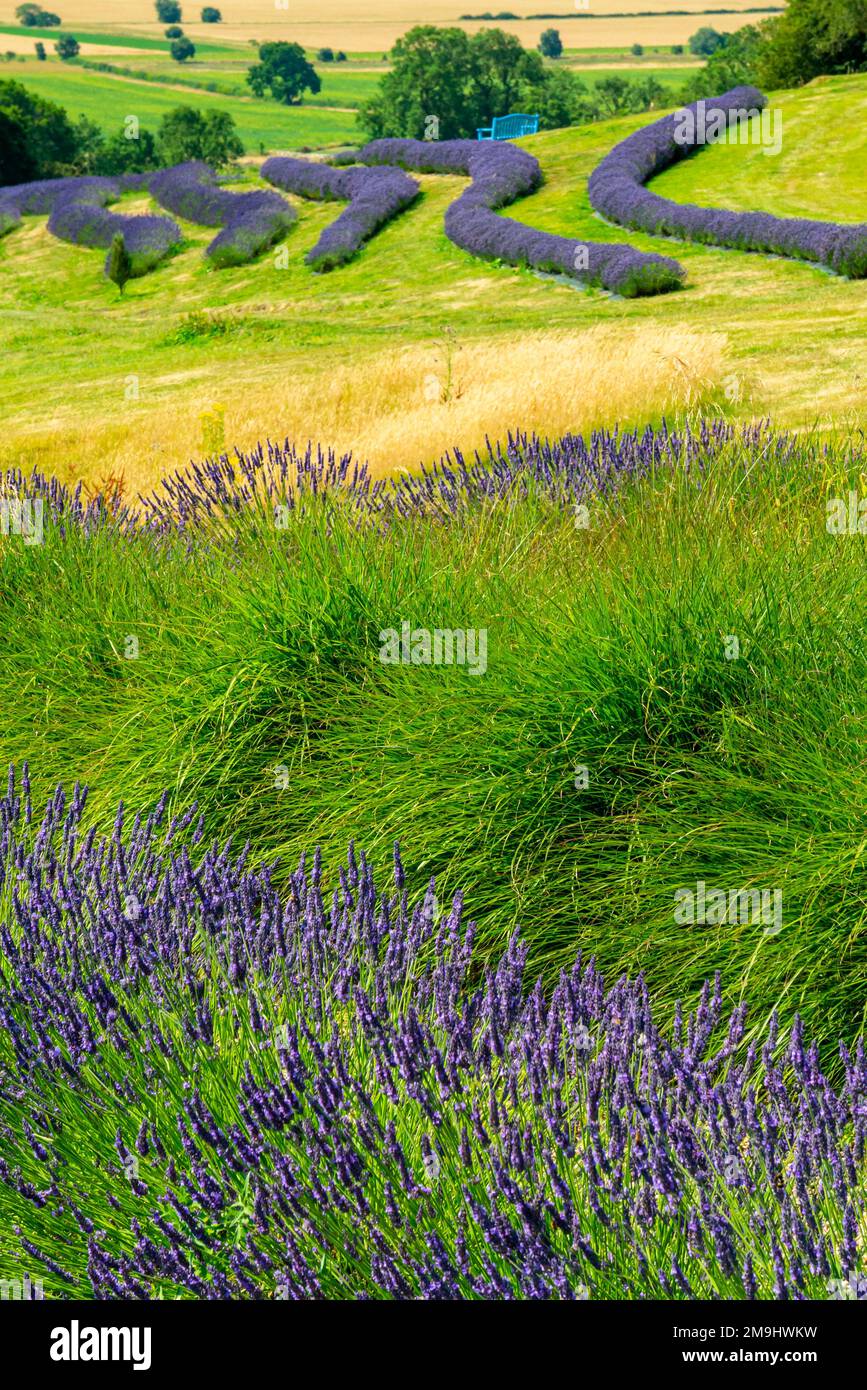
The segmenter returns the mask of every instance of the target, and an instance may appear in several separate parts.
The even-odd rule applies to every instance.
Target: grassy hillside
[[[0,243],[7,330],[0,379],[4,421],[0,460],[92,477],[120,471],[136,486],[203,451],[201,411],[223,405],[227,441],[250,444],[263,435],[310,434],[325,426],[340,433],[338,401],[319,419],[315,402],[335,391],[335,368],[350,366],[354,377],[383,385],[397,373],[412,396],[387,405],[390,411],[425,401],[425,376],[444,372],[449,335],[468,355],[477,343],[503,343],[496,381],[521,406],[521,379],[510,367],[509,343],[537,330],[573,335],[602,324],[626,344],[635,330],[699,335],[708,345],[707,371],[702,371],[702,348],[694,337],[695,360],[662,359],[682,408],[699,403],[706,386],[728,385],[727,410],[744,417],[771,415],[780,424],[846,429],[863,426],[863,353],[867,284],[844,282],[808,265],[633,236],[634,245],[677,255],[689,272],[685,290],[659,299],[624,301],[472,258],[446,242],[441,219],[463,181],[424,177],[422,199],[375,238],[350,266],[325,276],[314,275],[302,259],[338,208],[298,201],[299,225],[289,234],[285,269],[271,253],[253,266],[220,272],[206,270],[200,253],[210,233],[188,225],[186,249],[155,273],[131,285],[124,300],[102,279],[100,254],[59,243],[37,217]],[[851,220],[867,195],[867,130],[851,113],[867,106],[867,78],[839,78],[781,96],[785,146],[776,160],[751,147],[709,148],[659,180],[659,188],[683,199]],[[612,143],[643,123],[643,116],[542,135],[527,142],[541,161],[548,182],[511,212],[544,229],[601,240],[627,239],[591,213],[585,178]],[[410,431],[396,459],[393,441],[382,457],[409,466],[454,441],[457,400],[440,403],[432,444],[429,417],[420,438]],[[584,376],[579,342],[565,348],[555,390],[560,403],[571,395],[576,425],[593,380]],[[408,384],[394,357],[410,346],[426,355]],[[639,390],[633,402],[643,420],[656,412]],[[520,422],[547,429],[543,401],[537,418]],[[659,367],[658,347],[646,337],[648,355]],[[307,389],[302,412],[295,408],[300,383]],[[138,400],[129,399],[130,376],[138,378]]]

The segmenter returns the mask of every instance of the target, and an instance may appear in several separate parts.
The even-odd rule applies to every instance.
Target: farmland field
[[[189,4],[58,0],[62,26],[1,0],[0,63],[0,925],[0,1299],[47,1303],[15,1332],[44,1370],[43,1325],[53,1361],[108,1360],[210,1376],[284,1354],[291,1311],[248,1303],[350,1303],[367,1328],[373,1302],[566,1302],[621,1374],[693,1359],[675,1343],[719,1338],[718,1360],[818,1361],[827,1380],[861,1330],[831,1303],[867,1300],[867,568],[864,356],[867,302],[867,27],[843,0],[797,0],[769,27],[726,36],[777,13],[734,0],[718,9],[593,0],[561,14],[474,18],[460,1],[229,1],[213,24]],[[164,28],[181,22],[197,51],[170,53]],[[476,139],[478,126],[512,116],[509,138]],[[755,1317],[719,1307],[762,1301]]]

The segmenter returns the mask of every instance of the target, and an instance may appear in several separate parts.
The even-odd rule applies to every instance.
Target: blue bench
[[[538,133],[539,123],[539,114],[532,115],[515,113],[505,116],[493,118],[492,125],[486,128],[477,128],[477,140],[507,140]]]

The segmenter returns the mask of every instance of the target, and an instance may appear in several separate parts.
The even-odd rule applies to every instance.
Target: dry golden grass
[[[246,449],[265,438],[319,441],[368,461],[376,475],[429,463],[457,444],[467,453],[518,428],[552,436],[599,426],[630,425],[708,405],[718,395],[725,376],[725,334],[674,328],[602,326],[575,333],[538,333],[520,338],[461,344],[453,340],[377,355],[300,379],[251,383],[242,391],[190,384],[186,400],[145,413],[132,405],[124,421],[94,419],[86,426],[59,421],[17,441],[21,462],[92,483],[122,476],[128,495],[150,488],[163,475],[231,444]]]

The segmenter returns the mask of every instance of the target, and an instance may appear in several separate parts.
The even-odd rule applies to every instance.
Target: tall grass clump
[[[173,801],[199,800],[209,832],[249,836],[254,854],[293,863],[314,838],[331,869],[355,835],[375,860],[400,838],[408,876],[472,898],[482,955],[494,960],[519,922],[535,969],[552,982],[580,948],[594,954],[604,974],[643,971],[662,1020],[720,969],[730,1004],[748,999],[757,1028],[777,1007],[786,1022],[798,1011],[818,1037],[851,1040],[863,1026],[865,947],[865,538],[826,530],[826,500],[856,486],[864,456],[756,429],[740,434],[722,428],[629,441],[597,436],[592,466],[571,473],[562,460],[580,456],[579,440],[549,448],[516,438],[506,453],[397,485],[353,483],[350,464],[330,487],[287,492],[290,479],[237,460],[170,487],[134,521],[47,524],[44,546],[3,545],[3,626],[17,636],[0,659],[1,755],[30,762],[42,791],[73,773],[90,785],[92,814],[104,826],[118,800],[149,805],[166,786]],[[466,666],[383,664],[383,632],[411,628],[487,631],[487,670],[474,676]],[[780,893],[782,921],[679,922],[676,895],[702,883],[710,890]],[[628,455],[640,481],[617,468]],[[174,530],[164,520],[173,510],[186,519]]]

